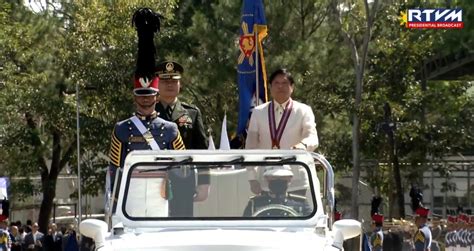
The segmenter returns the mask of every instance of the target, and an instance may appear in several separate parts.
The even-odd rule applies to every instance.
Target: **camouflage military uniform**
[[[175,103],[165,108],[163,104],[159,102],[156,105],[156,110],[161,118],[176,123],[176,124],[183,139],[184,144],[187,149],[207,149],[208,147],[206,136],[202,120],[202,116],[200,110],[196,107],[177,100]],[[169,179],[173,185],[171,186],[173,198],[170,202],[170,216],[193,216],[193,200],[196,184],[195,172],[189,172],[186,176],[176,171],[169,172]],[[199,169],[198,174],[197,185],[209,184],[210,182],[209,170]]]
[[[307,216],[311,213],[311,209],[305,197],[297,195],[291,194],[287,194],[287,196],[282,198],[274,198],[266,193],[265,194],[252,197],[245,208],[243,216],[249,217],[253,215],[260,210],[270,205],[281,205],[289,208],[293,210],[299,215],[295,216]],[[291,217],[292,215],[288,212],[278,209],[270,209],[257,216],[262,217]]]

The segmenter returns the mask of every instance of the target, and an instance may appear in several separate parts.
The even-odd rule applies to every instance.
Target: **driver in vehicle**
[[[276,166],[259,167],[264,169],[264,178],[267,183],[270,191],[257,196],[251,197],[244,211],[243,216],[264,217],[287,217],[306,216],[310,214],[312,210],[310,207],[306,197],[288,193],[287,190],[290,183],[293,177],[293,173],[291,169],[288,165]]]

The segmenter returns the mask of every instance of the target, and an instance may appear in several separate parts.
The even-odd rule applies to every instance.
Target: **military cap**
[[[183,66],[176,62],[172,61],[167,61],[159,63],[155,70],[155,74],[161,79],[181,79],[181,75],[183,74],[184,70]]]
[[[288,165],[284,165],[282,166],[269,166],[265,167],[264,176],[285,177],[293,176],[293,173]]]

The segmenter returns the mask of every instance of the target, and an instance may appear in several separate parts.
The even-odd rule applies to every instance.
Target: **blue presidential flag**
[[[243,2],[240,26],[240,33],[239,46],[240,50],[238,60],[238,70],[239,106],[239,113],[237,135],[244,135],[250,115],[250,109],[256,104],[257,98],[256,96],[257,82],[258,86],[259,105],[267,101],[267,82],[264,55],[262,45],[262,41],[267,35],[267,28],[263,3],[262,0],[244,0]]]

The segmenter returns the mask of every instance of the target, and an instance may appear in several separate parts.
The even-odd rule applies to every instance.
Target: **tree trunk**
[[[60,171],[65,164],[63,159],[61,161],[61,133],[57,130],[52,131],[53,140],[52,155],[51,160],[51,164],[49,170],[45,169],[41,170],[41,177],[42,185],[43,199],[41,203],[39,215],[38,220],[38,224],[41,232],[47,235],[48,226],[52,211],[53,207],[53,201],[55,197],[57,179]],[[68,149],[67,153],[70,154],[69,151]]]
[[[404,194],[402,186],[400,169],[397,152],[396,144],[393,131],[389,133],[389,139],[391,154],[390,152],[392,165],[393,166],[394,178],[396,195],[397,205],[397,209],[398,209],[396,214],[392,215],[392,217],[399,218],[404,218],[405,216],[404,203]]]
[[[42,186],[43,198],[41,203],[39,215],[38,219],[39,231],[45,234],[47,234],[48,226],[52,211],[53,207],[53,201],[55,197],[55,191],[57,179],[57,177],[50,177],[48,174],[42,182],[43,184]]]
[[[359,148],[360,144],[359,140],[360,134],[360,119],[356,111],[353,115],[352,136],[352,154],[353,160],[352,189],[351,212],[351,218],[358,220],[359,214],[359,206],[358,202],[359,188],[360,164],[360,153]]]
[[[359,205],[358,201],[359,191],[360,167],[360,118],[359,116],[360,106],[362,99],[362,90],[364,69],[361,64],[355,64],[354,68],[356,73],[355,82],[355,99],[353,115],[352,136],[352,142],[353,164],[352,189],[352,199],[351,204],[352,218],[358,220],[359,218]]]

